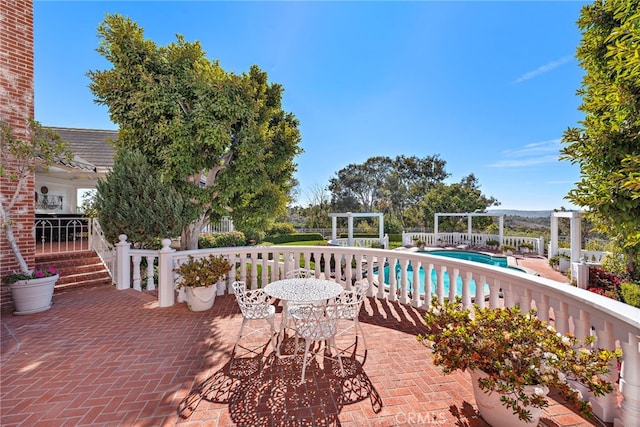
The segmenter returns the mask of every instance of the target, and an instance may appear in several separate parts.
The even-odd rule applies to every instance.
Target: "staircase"
[[[40,269],[44,269],[52,265],[60,275],[55,287],[55,291],[59,291],[79,287],[87,287],[105,285],[110,285],[112,282],[111,277],[100,259],[94,251],[87,250],[75,252],[36,255],[36,268]]]

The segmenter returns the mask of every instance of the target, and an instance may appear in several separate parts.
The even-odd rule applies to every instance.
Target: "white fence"
[[[361,248],[370,248],[377,244],[381,245],[385,249],[389,249],[389,238],[386,234],[382,239],[378,238],[372,238],[356,237],[352,238],[353,244],[349,245],[349,238],[341,238],[329,240],[328,242],[330,245],[345,246],[351,246]]]
[[[535,306],[539,317],[545,320],[553,319],[560,334],[570,332],[581,338],[591,334],[597,336],[597,345],[604,348],[620,347],[623,352],[622,368],[620,373],[614,364],[609,379],[614,381],[618,378],[623,399],[619,406],[615,394],[590,399],[594,412],[604,422],[613,422],[617,426],[635,426],[640,418],[640,310],[620,302],[566,284],[518,271],[461,260],[413,252],[334,246],[304,246],[239,247],[177,252],[171,248],[169,239],[163,240],[163,248],[158,251],[131,250],[124,235],[117,247],[117,289],[127,289],[136,284],[142,258],[150,265],[157,259],[157,282],[159,307],[173,306],[176,297],[174,269],[190,255],[196,258],[213,254],[225,256],[235,266],[226,279],[226,289],[219,289],[223,294],[234,280],[244,280],[253,290],[280,278],[290,269],[300,266],[314,270],[316,277],[330,278],[350,289],[355,280],[366,280],[373,284],[367,291],[368,296],[423,308],[428,308],[432,294],[440,300],[460,294],[465,307],[471,306],[473,300],[481,306],[508,307],[519,305],[523,311]],[[151,269],[147,268],[146,283],[156,285]],[[132,264],[134,273],[132,285],[130,270]]]
[[[414,239],[424,241],[426,246],[457,246],[464,245],[476,248],[480,248],[489,247],[489,241],[497,242],[498,246],[505,244],[511,245],[518,249],[521,248],[524,242],[533,246],[532,252],[544,257],[544,240],[542,237],[538,238],[511,236],[503,236],[500,240],[500,236],[491,234],[461,233],[456,232],[450,233],[431,233],[409,232],[403,234],[403,245],[411,245]]]

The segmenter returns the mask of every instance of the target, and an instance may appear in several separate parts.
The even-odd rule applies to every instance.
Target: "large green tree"
[[[581,110],[585,115],[580,127],[569,128],[563,135],[562,158],[580,165],[581,179],[566,198],[579,206],[587,207],[587,216],[599,230],[615,237],[626,255],[630,272],[637,278],[640,249],[640,9],[640,0],[599,0],[583,8],[577,24],[582,32],[581,43],[577,50],[577,57],[585,73],[579,94],[582,98]]]
[[[369,158],[362,164],[350,164],[337,172],[335,177],[330,179],[329,190],[331,194],[332,207],[337,211],[345,212],[349,211],[358,212],[381,212],[399,221],[404,225],[414,225],[415,214],[410,210],[422,199],[425,192],[434,185],[441,182],[450,175],[445,170],[446,162],[437,156],[429,156],[422,158],[401,155],[394,158],[379,156]]]
[[[436,185],[426,192],[419,205],[424,223],[423,225],[433,227],[434,213],[451,213],[484,212],[491,206],[499,205],[499,203],[495,198],[484,195],[481,190],[477,179],[472,173],[459,182],[450,185],[442,183]],[[460,217],[445,217],[438,223],[442,230],[457,231],[466,231],[467,227],[467,219]],[[475,227],[486,227],[492,220],[489,218],[482,218],[478,217],[473,219]]]
[[[90,71],[90,87],[98,103],[108,106],[111,120],[120,126],[117,148],[129,147],[140,150],[157,172],[159,179],[172,184],[187,202],[185,214],[191,223],[182,230],[182,248],[196,248],[199,230],[208,221],[216,221],[225,215],[231,215],[238,229],[267,229],[278,216],[285,212],[290,190],[296,185],[293,176],[296,170],[294,159],[301,151],[297,118],[281,108],[282,86],[268,82],[267,74],[254,65],[247,73],[238,75],[224,71],[217,61],[208,60],[198,41],[191,44],[178,35],[176,41],[163,47],[144,37],[143,29],[129,19],[116,14],[107,16],[98,29],[100,44],[98,50],[112,65],[111,69]]]

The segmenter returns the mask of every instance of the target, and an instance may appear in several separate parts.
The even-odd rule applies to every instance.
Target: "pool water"
[[[503,256],[493,256],[486,254],[475,252],[447,250],[436,250],[432,251],[418,251],[422,253],[466,260],[506,268],[511,268],[520,271],[524,271],[518,268],[508,267],[507,258]],[[408,291],[413,292],[413,269],[410,262],[407,268],[407,275]],[[436,293],[437,279],[437,271],[433,268],[430,273],[432,285],[431,293]],[[444,293],[448,296],[450,289],[450,280],[448,271],[444,272]],[[420,293],[425,294],[424,283],[424,269],[420,267],[419,272]],[[456,278],[456,295],[462,295],[462,291],[463,281],[461,275]],[[395,269],[396,284],[400,284],[401,270],[399,263]],[[389,266],[385,264],[384,271],[384,283],[389,285]],[[476,284],[473,278],[470,282],[470,293],[472,297],[476,294]],[[484,288],[485,295],[489,292],[489,285],[485,283]]]

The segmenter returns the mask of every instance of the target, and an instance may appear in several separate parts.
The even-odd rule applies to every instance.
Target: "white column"
[[[558,218],[552,214],[550,221],[550,249],[548,255],[549,259],[554,256],[557,255],[558,249]]]
[[[336,215],[331,217],[332,221],[332,239],[334,242],[337,238],[337,219]]]
[[[472,229],[472,216],[470,215],[467,216],[468,228],[468,234],[467,238],[470,242],[471,239]]]
[[[116,260],[117,264],[116,273],[116,289],[120,290],[129,289],[130,287],[130,262],[129,255],[130,243],[126,242],[127,237],[124,233],[119,236],[119,241],[116,245]]]
[[[502,246],[503,242],[504,230],[504,217],[502,214],[499,218],[499,246]]]
[[[438,228],[439,216],[438,214],[434,214],[434,236],[437,244],[438,240]]]
[[[571,263],[579,262],[582,248],[581,231],[581,218],[578,212],[574,215],[572,215],[570,225],[571,247]]]
[[[176,251],[170,247],[171,243],[171,239],[164,239],[162,242],[162,248],[159,252],[158,281],[158,299],[159,307],[168,307],[174,305],[175,297],[175,287],[173,277],[173,253]]]
[[[351,212],[349,212],[348,215],[348,245],[349,247],[353,247],[353,217]]]
[[[381,214],[379,216],[379,238],[382,239],[384,238],[384,216],[385,215]]]

